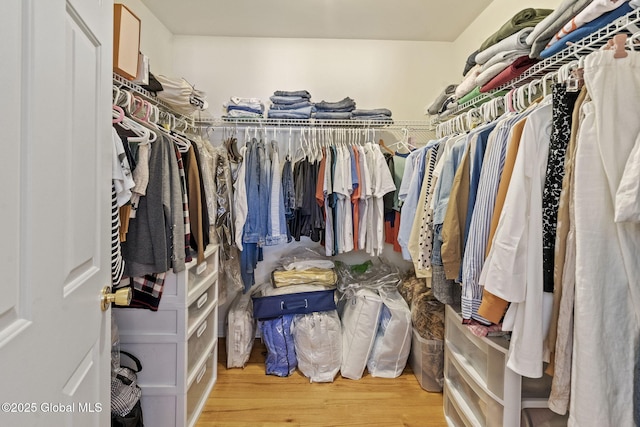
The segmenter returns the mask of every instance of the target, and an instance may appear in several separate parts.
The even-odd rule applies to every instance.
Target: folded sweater
[[[499,29],[485,40],[482,44],[479,50],[480,52],[506,38],[524,28],[534,26],[541,22],[545,17],[552,13],[552,9],[538,9],[528,8],[522,10],[516,14]]]

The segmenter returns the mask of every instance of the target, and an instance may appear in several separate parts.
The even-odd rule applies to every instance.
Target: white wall
[[[251,38],[174,36],[174,74],[183,77],[208,94],[210,113],[217,118],[222,114],[222,104],[232,96],[257,97],[267,101],[275,90],[309,90],[313,101],[337,101],[348,95],[355,100],[358,108],[389,108],[397,120],[424,120],[424,108],[439,92],[441,87],[448,81],[451,71],[446,58],[450,57],[451,43],[353,40]]]
[[[462,74],[466,60],[471,53],[478,49],[485,39],[494,33],[506,22],[513,17],[516,13],[525,8],[533,8],[554,9],[560,4],[561,0],[527,0],[526,2],[509,0],[494,0],[467,28],[452,44],[452,54],[450,58],[455,69],[454,76],[450,83],[459,83],[462,79]]]
[[[152,73],[156,75],[162,74],[167,75],[173,75],[173,35],[140,0],[115,0],[114,3],[121,3],[128,7],[141,21],[141,30],[140,51],[150,58],[150,68]]]

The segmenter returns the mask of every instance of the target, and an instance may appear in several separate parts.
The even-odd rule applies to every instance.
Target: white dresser
[[[144,369],[138,375],[142,396],[141,401],[145,425],[156,427],[179,427],[195,425],[209,394],[217,379],[218,301],[218,247],[210,244],[205,251],[205,261],[197,266],[195,260],[187,264],[186,270],[178,274],[168,273],[158,311],[154,312],[142,309],[113,308],[119,330],[121,349],[130,352],[141,360]]]
[[[445,318],[444,412],[449,426],[466,427],[519,427],[521,422],[521,409],[526,408],[548,408],[547,399],[550,391],[551,377],[545,375],[539,379],[532,379],[520,376],[506,367],[507,356],[509,341],[500,337],[481,338],[472,334],[466,326],[462,324],[461,317],[451,306],[447,306]]]

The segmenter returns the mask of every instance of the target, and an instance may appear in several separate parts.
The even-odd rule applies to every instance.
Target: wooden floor
[[[381,426],[387,427],[404,426],[427,427],[447,427],[443,413],[442,393],[430,393],[423,390],[409,367],[396,379],[373,378],[365,371],[364,377],[358,381],[341,378],[339,374],[333,383],[312,383],[298,371],[286,378],[265,375],[264,346],[257,339],[249,364],[243,369],[226,369],[225,341],[221,339],[219,345],[218,380],[195,427],[217,426],[230,427],[246,426],[257,427],[292,426],[338,427],[357,426]]]

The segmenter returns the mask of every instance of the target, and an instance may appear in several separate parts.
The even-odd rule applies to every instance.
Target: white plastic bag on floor
[[[401,375],[406,365],[411,348],[411,337],[412,331],[411,312],[407,304],[397,290],[380,289],[379,293],[383,305],[376,337],[367,365],[369,373],[374,377],[395,378]]]
[[[355,292],[354,296],[347,301],[343,311],[342,322],[343,334],[341,375],[346,378],[357,380],[361,378],[367,363],[376,335],[382,304],[382,300],[376,292],[366,288],[361,288]]]
[[[296,355],[298,360],[298,367],[305,376],[309,378],[311,382],[332,382],[339,371],[341,366],[342,350],[342,332],[340,320],[336,310],[323,312],[316,312],[295,316],[293,330]]]
[[[228,311],[227,324],[226,344],[227,352],[227,368],[244,368],[250,357],[256,334],[256,323],[253,316],[253,305],[250,293],[245,294],[239,293],[232,303]]]

